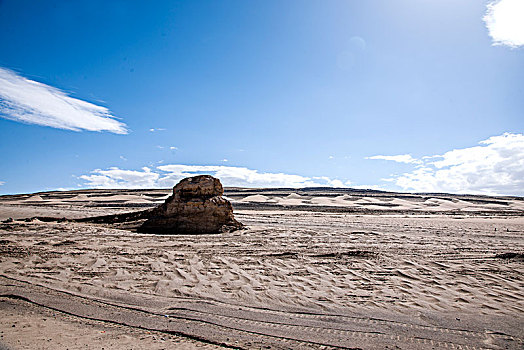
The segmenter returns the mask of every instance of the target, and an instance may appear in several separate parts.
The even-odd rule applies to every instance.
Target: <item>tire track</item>
[[[435,347],[455,349],[480,349],[485,347],[471,344],[481,344],[488,334],[479,332],[415,325],[399,322],[342,315],[329,315],[290,313],[272,310],[255,310],[266,318],[268,314],[286,316],[293,322],[289,323],[272,320],[261,320],[206,312],[193,308],[184,307],[170,308],[170,311],[178,310],[178,312],[165,315],[135,307],[119,305],[61,291],[2,276],[16,282],[30,285],[9,296],[4,291],[4,296],[23,298],[37,305],[75,316],[105,322],[109,322],[143,329],[180,335],[218,345],[233,347],[240,347],[246,343],[248,348],[255,344],[264,345],[271,344],[279,349],[284,343],[286,348],[320,347],[325,345],[329,348],[348,348],[348,344],[367,347],[371,344],[381,345],[394,343],[426,348]],[[28,294],[28,289],[47,289],[48,293],[60,295],[64,300],[77,298],[82,300],[82,304],[97,308],[96,304],[100,304],[106,309],[111,308],[115,309],[104,317],[91,317],[88,308],[87,312],[72,312],[63,307],[58,307],[21,295]],[[434,339],[426,334],[410,336],[399,330],[398,326],[411,329],[429,330],[450,336],[454,334],[463,336],[462,341],[448,341],[441,339]],[[334,328],[344,319],[355,323],[373,326],[390,325],[386,331]],[[127,319],[137,319],[136,313],[145,315],[139,323],[122,321],[122,316],[118,314],[127,314]],[[304,319],[308,320],[315,319],[324,326],[300,324]],[[15,283],[10,285],[4,284],[4,288],[21,287]],[[233,343],[226,335],[234,339],[240,339],[242,343]],[[202,324],[207,328],[207,332],[200,333]],[[247,308],[241,308],[240,312],[244,315]],[[511,338],[515,341],[522,343],[519,338]],[[251,310],[248,315],[253,316],[255,311]],[[350,327],[347,322],[341,326]],[[226,312],[230,307],[222,308]],[[150,323],[156,326],[145,326]]]

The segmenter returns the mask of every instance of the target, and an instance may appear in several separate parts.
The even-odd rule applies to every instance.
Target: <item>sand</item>
[[[524,215],[521,198],[367,193],[299,192],[294,190],[225,191],[233,201],[236,218],[248,226],[246,230],[217,235],[170,236],[139,234],[106,226],[71,222],[16,221],[0,225],[0,311],[2,315],[0,343],[17,348],[34,348],[48,337],[56,348],[97,348],[101,343],[112,349],[143,348],[218,346],[245,348],[313,348],[317,347],[431,349],[435,348],[478,349],[522,349],[524,334]],[[0,217],[28,218],[32,212],[56,214],[60,217],[80,217],[82,212],[104,214],[143,209],[144,200],[152,201],[166,195],[166,190],[151,190],[143,193],[119,191],[72,193],[39,193],[39,202],[25,200],[38,195],[0,198]],[[14,321],[27,326],[22,332],[9,327]],[[81,334],[75,344],[66,334]]]
[[[116,348],[134,350],[149,349],[153,350],[170,349],[219,349],[219,346],[210,344],[163,332],[156,332],[78,317],[35,305],[27,301],[10,298],[0,298],[0,349],[22,349],[35,350],[58,349],[112,349]]]

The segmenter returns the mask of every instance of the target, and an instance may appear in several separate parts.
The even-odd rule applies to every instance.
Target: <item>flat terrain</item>
[[[43,349],[108,348],[112,349],[228,347],[241,348],[388,348],[415,349],[451,348],[462,349],[522,349],[524,345],[524,199],[513,197],[458,196],[440,194],[407,194],[336,189],[274,190],[226,189],[226,195],[233,203],[236,218],[247,226],[244,230],[218,235],[161,235],[139,234],[109,226],[58,220],[30,219],[34,217],[76,218],[140,210],[159,205],[169,194],[171,190],[94,190],[45,193],[0,197],[0,219],[14,218],[0,225],[0,343],[15,349]]]

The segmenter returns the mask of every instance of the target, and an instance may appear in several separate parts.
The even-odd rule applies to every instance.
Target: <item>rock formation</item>
[[[222,197],[223,188],[219,180],[209,175],[202,175],[183,179],[174,187],[172,195],[163,204],[149,212],[147,220],[138,228],[138,232],[166,234],[195,234],[229,232],[241,228],[242,224],[234,219],[231,203]]]

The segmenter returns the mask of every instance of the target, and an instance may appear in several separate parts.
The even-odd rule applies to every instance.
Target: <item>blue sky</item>
[[[185,176],[204,172],[219,176],[225,185],[260,187],[348,186],[391,190],[524,195],[524,7],[521,0],[483,1],[303,1],[43,1],[5,0],[0,2],[0,117],[0,148],[4,164],[0,170],[0,194],[68,188],[107,187],[169,187]]]

